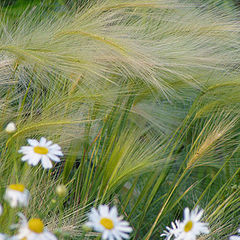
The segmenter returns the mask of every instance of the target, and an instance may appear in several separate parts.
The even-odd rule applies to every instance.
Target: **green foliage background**
[[[24,212],[28,217],[39,215],[61,239],[78,238],[82,236],[81,226],[86,220],[86,214],[92,206],[104,203],[118,206],[119,211],[130,222],[134,229],[131,239],[158,239],[165,226],[176,218],[181,218],[183,208],[199,205],[207,211],[203,219],[211,224],[212,233],[208,236],[202,236],[203,240],[225,240],[235,232],[240,223],[239,216],[239,178],[239,124],[239,91],[239,39],[238,19],[232,10],[232,1],[206,1],[202,11],[194,7],[191,11],[168,1],[126,1],[101,1],[95,6],[76,12],[66,11],[78,5],[82,5],[84,1],[19,1],[4,4],[2,19],[7,23],[1,25],[1,75],[1,131],[1,193],[2,197],[7,183],[15,181],[23,182],[32,194],[31,206]],[[45,136],[64,147],[65,159],[50,172],[23,164],[17,151],[25,143],[27,138],[38,138]],[[58,205],[52,202],[56,197],[52,189],[58,183],[65,183],[69,189],[69,195]],[[10,120],[16,122],[18,129],[13,135],[7,136],[3,129]],[[228,14],[219,15],[209,10],[216,4],[222,10]],[[98,239],[92,232],[83,239]],[[7,223],[0,223],[1,231],[6,229]],[[39,205],[39,198],[44,200]],[[29,16],[28,9],[32,11]]]

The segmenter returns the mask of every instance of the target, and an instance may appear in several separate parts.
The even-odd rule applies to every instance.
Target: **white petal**
[[[60,162],[60,158],[53,154],[49,153],[46,155],[52,160],[56,162]]]
[[[114,240],[114,237],[110,232],[109,235],[108,239],[110,240]]]
[[[190,218],[190,212],[189,208],[185,208],[184,211],[184,219],[187,220]]]
[[[25,153],[32,152],[33,148],[32,146],[23,146],[23,148],[22,146],[18,152],[21,153]]]
[[[128,233],[132,232],[132,228],[129,226],[130,227],[124,226],[119,225],[121,226],[116,226],[116,229],[120,231]]]
[[[49,152],[52,154],[60,156],[63,156],[63,153],[61,151],[57,150],[50,150]]]
[[[107,231],[104,231],[102,235],[102,239],[108,239],[109,237],[109,231],[105,230]]]
[[[129,234],[123,232],[119,232],[120,236],[125,239],[128,239],[129,238]]]
[[[40,142],[39,142],[41,146],[45,146],[47,141],[46,138],[42,137],[41,136]]]
[[[115,206],[111,208],[110,213],[109,213],[112,218],[117,218],[118,212],[117,213],[117,208]]]
[[[118,240],[122,240],[121,236],[120,238],[120,233],[116,230],[112,230],[112,235]]]
[[[201,219],[204,212],[203,210],[200,210],[198,214],[196,215],[195,220],[195,221],[199,221]]]
[[[105,228],[100,224],[96,222],[94,222],[94,230],[98,232],[103,233],[105,230]]]
[[[57,237],[55,235],[50,232],[45,230],[43,234],[45,239],[50,240],[57,240]]]
[[[33,165],[31,166],[36,166],[39,162],[41,158],[41,155],[37,154],[36,154],[33,156],[29,157],[28,164]]]
[[[54,144],[50,146],[49,149],[52,150],[61,150],[61,148],[58,144]]]
[[[31,155],[30,154],[28,155],[24,155],[21,159],[22,161],[26,161],[30,159],[31,159]]]
[[[35,147],[35,146],[39,145],[39,142],[37,140],[33,139],[29,139],[27,140],[30,145]]]
[[[233,240],[240,240],[240,236],[232,236],[228,239]]]
[[[51,141],[47,141],[45,145],[45,146],[50,147],[48,146],[52,145],[53,142]]]
[[[99,214],[96,208],[93,207],[91,210],[90,216],[91,215],[98,215],[99,217]]]
[[[53,167],[51,166],[53,166],[51,162],[47,156],[43,155],[41,159],[42,164],[43,168],[48,169]]]
[[[104,217],[102,216],[106,217],[110,217],[109,214],[109,207],[106,205],[100,205],[99,208],[100,216],[101,216]]]

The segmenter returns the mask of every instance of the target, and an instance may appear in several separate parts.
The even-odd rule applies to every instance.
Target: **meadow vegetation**
[[[104,204],[117,207],[119,212],[130,224],[133,229],[129,239],[161,239],[160,234],[175,219],[180,219],[184,208],[194,209],[197,205],[204,210],[204,221],[209,223],[210,233],[200,236],[197,240],[224,240],[236,233],[240,223],[240,172],[239,117],[240,113],[239,36],[239,20],[234,8],[217,8],[185,1],[165,0],[100,0],[87,3],[83,8],[62,8],[58,11],[46,10],[44,6],[30,7],[19,15],[12,15],[12,10],[3,8],[1,12],[0,39],[0,126],[1,151],[0,162],[0,201],[3,206],[3,213],[0,219],[0,232],[12,235],[16,232],[8,227],[18,221],[17,212],[22,212],[27,218],[40,217],[51,232],[61,239],[100,239],[100,235],[83,227],[91,208]],[[44,169],[40,164],[33,166],[21,160],[20,148],[27,145],[27,139],[38,139],[43,137],[60,145],[64,156],[50,169]],[[31,195],[29,205],[24,208],[11,208],[4,198],[6,187],[15,183],[24,185]],[[5,128],[10,121],[16,123],[16,131],[7,134]],[[58,195],[55,190],[59,184],[67,186],[67,194]]]

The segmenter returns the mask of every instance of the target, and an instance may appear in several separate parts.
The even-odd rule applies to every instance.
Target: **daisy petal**
[[[42,164],[43,168],[48,169],[53,167],[51,166],[53,166],[51,162],[47,156],[43,155],[41,159]]]
[[[47,141],[45,137],[41,137],[40,140],[40,142],[39,142],[41,146],[46,146]]]
[[[28,142],[31,146],[35,146],[39,145],[39,142],[37,140],[33,139],[29,139],[27,140]]]
[[[56,162],[60,162],[60,158],[57,156],[53,154],[50,153],[46,155],[52,160]]]

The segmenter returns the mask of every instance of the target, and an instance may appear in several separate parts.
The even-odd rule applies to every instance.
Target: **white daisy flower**
[[[129,233],[132,232],[132,229],[127,221],[122,221],[123,217],[118,217],[117,208],[113,206],[110,210],[107,205],[100,205],[98,209],[92,208],[90,213],[89,216],[89,222],[86,223],[87,226],[92,228],[96,231],[102,233],[102,239],[115,240],[115,239],[120,240],[129,238]]]
[[[231,240],[240,240],[240,236],[234,235],[229,238]],[[238,229],[238,233],[240,233],[240,229]]]
[[[41,219],[37,218],[33,218],[28,221],[24,215],[20,213],[19,215],[21,219],[18,233],[15,237],[14,235],[14,239],[19,240],[57,240],[57,237],[46,229]]]
[[[25,185],[19,184],[12,184],[8,186],[5,193],[4,198],[10,205],[12,208],[19,207],[27,207],[29,202],[30,195],[28,190],[23,186]]]
[[[189,208],[185,208],[184,213],[184,218],[183,222],[180,223],[180,228],[179,226],[180,232],[180,233],[176,240],[196,240],[196,237],[201,234],[207,234],[209,233],[208,224],[206,223],[200,222],[200,220],[202,216],[204,211],[202,210],[198,211],[198,208],[195,209],[190,212]]]
[[[5,129],[5,131],[9,134],[14,133],[16,130],[16,126],[14,122],[9,122],[11,123],[8,123]]]
[[[52,141],[47,141],[46,138],[42,137],[41,138],[39,142],[37,140],[33,139],[29,139],[27,140],[30,145],[31,146],[23,146],[19,151],[19,153],[21,153],[25,155],[20,159],[23,161],[27,161],[29,165],[31,165],[35,166],[39,163],[40,159],[43,167],[43,168],[48,169],[53,167],[51,160],[56,162],[60,162],[60,160],[59,156],[63,156],[63,154],[60,146],[56,144],[52,144]]]
[[[171,224],[172,228],[168,227],[165,228],[168,229],[163,231],[163,234],[159,235],[162,237],[165,237],[166,240],[169,240],[173,238],[171,237],[177,237],[179,235],[180,231],[180,221],[178,220],[174,221],[176,222],[171,222]]]

